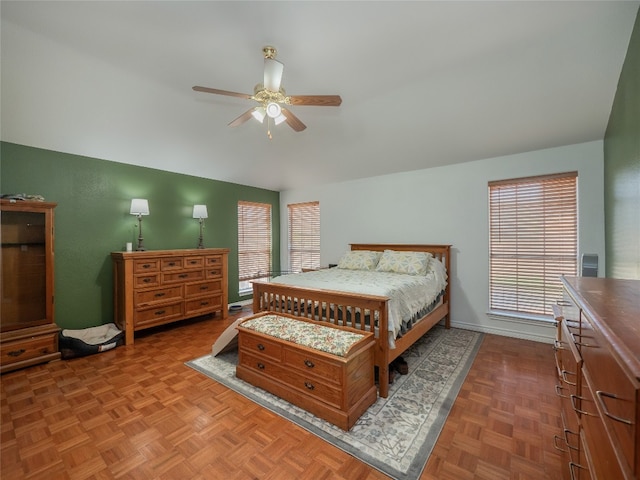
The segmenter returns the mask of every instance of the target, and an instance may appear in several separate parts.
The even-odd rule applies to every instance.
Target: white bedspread
[[[426,309],[436,301],[446,285],[446,274],[441,264],[436,268],[432,268],[428,274],[423,276],[374,271],[354,270],[335,268],[325,269],[309,272],[279,276],[270,281],[291,286],[340,291],[364,294],[384,296],[390,299],[388,303],[389,335],[392,344],[402,330],[414,320],[416,314]],[[433,259],[431,263],[441,263]]]

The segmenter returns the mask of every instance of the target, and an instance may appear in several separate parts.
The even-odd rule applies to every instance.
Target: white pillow
[[[377,271],[389,272],[413,275],[427,275],[430,260],[433,254],[426,252],[400,251],[385,250],[382,255],[376,268]]]
[[[338,268],[354,270],[374,270],[383,252],[363,250],[356,250],[345,253],[339,261],[337,266]]]

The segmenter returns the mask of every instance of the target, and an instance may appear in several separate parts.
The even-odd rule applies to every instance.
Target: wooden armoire
[[[54,360],[61,358],[58,346],[59,329],[54,321],[54,210],[56,203],[25,200],[15,200],[0,199],[0,231],[1,265],[0,290],[1,294],[0,315],[0,373]]]

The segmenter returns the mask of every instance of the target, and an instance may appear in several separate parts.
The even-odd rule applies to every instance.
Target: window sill
[[[556,323],[555,319],[550,315],[548,316],[514,312],[510,312],[494,310],[490,310],[486,313],[488,317],[495,320],[529,324],[544,324],[555,325]]]

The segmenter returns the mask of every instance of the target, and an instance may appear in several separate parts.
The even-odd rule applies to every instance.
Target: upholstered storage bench
[[[377,397],[377,391],[374,380],[374,338],[372,333],[296,318],[288,315],[265,312],[249,317],[238,325],[238,347],[239,357],[236,373],[237,377],[278,396],[345,430],[349,430],[360,416],[374,403]]]

